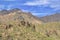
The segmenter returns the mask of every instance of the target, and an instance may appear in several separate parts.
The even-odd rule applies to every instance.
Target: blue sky
[[[38,15],[43,16],[56,13],[56,12],[60,12],[60,0],[0,0],[0,10],[2,9],[6,9],[10,10],[8,9],[18,8],[24,10],[22,11],[27,11],[33,13],[31,14],[36,15],[40,16]]]

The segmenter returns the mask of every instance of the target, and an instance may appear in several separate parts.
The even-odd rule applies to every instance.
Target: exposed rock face
[[[0,13],[0,15],[4,15],[10,13],[6,10],[1,10]]]
[[[22,20],[33,24],[36,23],[41,24],[42,23],[39,19],[34,16],[29,12],[24,12],[17,8],[16,9],[8,10],[4,10],[0,11],[0,21],[6,23],[4,22],[13,21],[22,21]],[[3,16],[2,17],[2,15],[3,15]]]

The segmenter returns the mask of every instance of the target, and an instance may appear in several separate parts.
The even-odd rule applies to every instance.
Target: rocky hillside
[[[42,23],[42,21],[39,20],[37,17],[33,16],[30,12],[23,12],[23,11],[21,11],[20,9],[17,9],[17,8],[16,9],[12,9],[12,10],[2,10],[2,11],[0,11],[0,40],[30,40],[30,37],[33,37],[31,36],[32,34],[33,36],[37,34],[33,34],[34,33],[34,31],[37,31],[36,26]],[[33,38],[31,40],[33,40]],[[32,32],[33,32],[33,33]],[[31,34],[30,33],[31,33]],[[30,37],[29,36],[30,36]]]
[[[4,10],[0,11],[0,22],[4,22],[5,24],[5,22],[14,21],[19,21],[17,22],[22,21],[28,22],[34,24],[34,23],[38,23],[38,24],[42,23],[38,18],[34,16],[29,12],[24,12],[19,9],[15,8],[17,9],[8,10]]]
[[[60,22],[60,13],[57,13],[55,14],[43,17],[39,18],[44,22]]]
[[[41,21],[43,20],[41,20],[35,16],[34,16],[29,12],[24,12],[19,9],[13,9],[11,10],[4,10],[0,11],[0,40],[60,40],[60,22],[44,23]]]

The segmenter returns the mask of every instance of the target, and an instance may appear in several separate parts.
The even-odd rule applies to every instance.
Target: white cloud
[[[32,6],[39,5],[43,5],[48,4],[48,0],[34,0],[36,1],[28,2],[24,3],[24,5],[28,5]]]
[[[60,9],[60,0],[37,0],[33,1],[29,2],[29,1],[25,3],[24,4],[24,5],[33,6],[39,6],[43,5],[44,6],[48,6],[57,10]]]

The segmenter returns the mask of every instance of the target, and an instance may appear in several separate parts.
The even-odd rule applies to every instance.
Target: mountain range
[[[37,22],[39,21],[48,23],[46,22],[59,22],[60,20],[60,13],[56,13],[54,14],[41,17],[40,18],[31,14],[30,12],[24,12],[21,10],[17,8],[9,10],[1,10],[0,13],[0,17],[1,15],[0,20],[4,19],[5,16],[5,20],[7,17],[8,20],[12,20],[17,19],[18,21],[18,19],[22,20],[20,18],[24,19],[28,21],[28,20],[31,21],[36,20],[38,21],[34,21],[35,22],[39,23]],[[16,15],[16,19],[15,17]],[[2,17],[2,18],[1,19],[1,17]],[[26,19],[27,18],[29,19]]]
[[[60,40],[60,14],[58,13],[52,15],[41,17],[40,18],[33,15],[29,12],[24,12],[20,9],[16,8],[15,9],[7,10],[1,10],[0,13],[0,40]]]
[[[29,12],[24,12],[17,8],[14,9],[10,10],[4,10],[0,11],[0,22],[5,22],[3,23],[10,21],[17,21],[15,20],[19,21],[17,20],[21,21],[25,21],[31,23],[35,24],[33,23],[39,23],[39,24],[43,21],[38,20],[40,19],[38,18],[35,16],[34,16]]]
[[[60,22],[60,13],[56,13],[54,14],[42,17],[39,18],[44,22]]]

